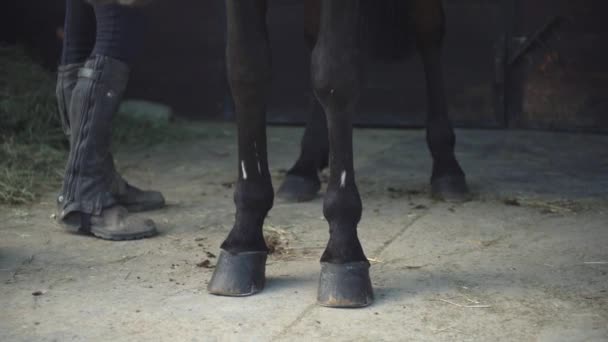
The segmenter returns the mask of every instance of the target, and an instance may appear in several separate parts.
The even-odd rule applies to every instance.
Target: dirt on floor
[[[233,224],[232,190],[236,174],[236,131],[231,124],[197,124],[203,138],[194,141],[164,144],[144,149],[117,151],[117,166],[134,185],[161,190],[169,201],[166,209],[144,214],[156,221],[162,235],[145,241],[111,242],[65,232],[53,222],[54,194],[50,193],[33,205],[0,207],[0,341],[242,341],[292,340],[363,341],[608,341],[608,140],[607,136],[538,132],[458,130],[457,152],[474,194],[473,201],[457,204],[431,201],[427,188],[431,165],[422,130],[356,130],[355,139],[357,181],[365,206],[358,232],[371,263],[376,302],[368,308],[349,310],[323,308],[315,304],[320,257],[328,237],[328,228],[321,211],[322,196],[308,203],[292,204],[277,202],[265,223],[266,238],[273,251],[267,264],[267,290],[249,298],[211,297],[205,289],[216,262],[220,244]],[[301,128],[269,128],[270,163],[275,189],[298,153]]]

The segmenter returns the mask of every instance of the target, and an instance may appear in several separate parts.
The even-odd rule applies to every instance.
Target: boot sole
[[[112,233],[106,232],[100,229],[92,228],[90,233],[94,236],[100,238],[104,240],[115,241],[120,241],[137,240],[152,237],[159,233],[155,230],[146,232],[127,234],[123,234],[117,235]]]
[[[165,202],[161,203],[139,204],[128,204],[119,202],[120,205],[124,206],[127,210],[129,212],[133,213],[149,211],[161,209],[165,206]]]
[[[136,233],[128,234],[117,234],[105,231],[102,229],[92,227],[90,230],[85,230],[81,229],[81,225],[80,220],[69,220],[67,221],[57,220],[58,225],[70,233],[79,234],[91,235],[104,240],[115,241],[120,241],[137,240],[141,239],[148,238],[158,235],[158,232],[155,228],[145,232]]]

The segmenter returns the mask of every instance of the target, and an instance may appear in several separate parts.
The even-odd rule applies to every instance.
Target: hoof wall
[[[319,305],[336,308],[355,308],[369,306],[373,301],[373,291],[371,281],[369,274],[369,264],[365,262],[354,262],[356,263],[339,264],[321,263],[321,272],[319,284],[317,301]]]
[[[434,199],[451,202],[464,202],[470,200],[471,196],[464,176],[446,176],[432,181],[431,186],[431,194]]]
[[[295,175],[290,175],[288,174],[277,192],[277,196],[278,198],[287,202],[303,202],[313,200],[317,195],[321,186],[319,181]]]
[[[265,283],[265,267],[267,256],[267,252],[246,252],[234,254],[221,250],[215,270],[208,287],[208,292],[215,295],[226,296],[247,296],[255,294],[263,290]]]

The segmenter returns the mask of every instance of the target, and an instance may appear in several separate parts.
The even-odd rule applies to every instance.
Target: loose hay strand
[[[442,298],[435,300],[443,302],[459,307],[464,308],[491,308],[491,306],[489,305],[465,305],[457,303],[444,299],[440,299]]]

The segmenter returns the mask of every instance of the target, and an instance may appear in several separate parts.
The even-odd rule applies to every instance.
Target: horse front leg
[[[277,192],[277,197],[288,202],[297,202],[310,201],[316,197],[321,187],[321,183],[318,173],[328,166],[329,145],[326,118],[323,109],[314,95],[311,99],[310,109],[301,143],[300,155],[294,165],[289,169],[283,182]],[[304,31],[306,44],[311,52],[315,45],[319,31],[320,15],[320,0],[304,0]]]
[[[322,267],[320,277],[318,293],[318,303],[324,306],[337,307],[359,307],[369,305],[373,300],[373,293],[369,273],[369,265],[357,235],[357,226],[361,217],[362,205],[355,181],[353,162],[352,129],[352,118],[358,102],[361,77],[358,38],[359,1],[351,0],[323,0],[321,7],[321,23],[319,37],[312,55],[312,78],[314,91],[326,113],[329,132],[329,159],[330,177],[327,191],[324,200],[323,213],[329,224],[330,238],[321,260]]]
[[[423,62],[426,78],[428,107],[426,140],[433,159],[433,166],[431,178],[431,192],[433,197],[444,200],[457,201],[462,201],[467,199],[469,193],[464,172],[456,159],[454,151],[455,143],[455,134],[448,115],[441,58],[442,41],[445,29],[445,20],[441,0],[414,0],[410,12],[415,30],[417,46]]]
[[[251,1],[227,0],[227,65],[229,82],[234,99],[238,126],[238,179],[234,194],[234,200],[236,207],[235,223],[228,236],[221,246],[221,252],[212,278],[207,289],[212,294],[232,296],[244,296],[256,293],[263,289],[265,281],[265,264],[268,251],[263,235],[263,222],[273,203],[274,196],[267,160],[265,113],[270,81],[270,53],[266,27],[266,0]]]

